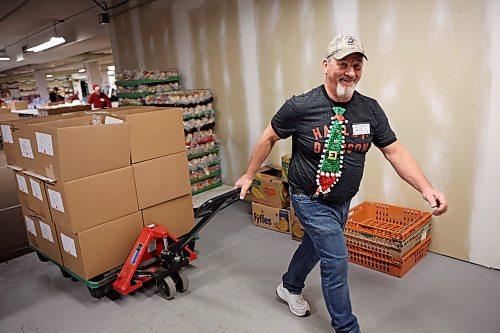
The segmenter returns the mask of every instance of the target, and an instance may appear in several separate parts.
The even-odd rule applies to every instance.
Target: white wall
[[[500,225],[495,208],[496,191],[500,186],[500,177],[496,171],[500,165],[500,131],[494,130],[499,118],[499,25],[500,9],[497,1],[438,0],[412,1],[361,0],[357,1],[266,0],[185,0],[163,1],[159,0],[115,18],[112,25],[113,52],[118,71],[128,68],[162,69],[172,67],[180,67],[187,88],[212,88],[216,97],[217,117],[217,131],[220,136],[223,176],[226,183],[233,183],[245,169],[252,147],[278,107],[288,98],[322,83],[321,61],[328,43],[337,33],[357,33],[363,41],[368,57],[359,91],[377,99],[385,110],[399,138],[411,151],[435,186],[447,194],[451,209],[444,217],[433,218],[432,251],[500,269]],[[368,155],[365,177],[356,201],[372,200],[421,209],[429,209],[419,194],[400,180],[375,147]],[[290,151],[290,142],[281,142],[269,157],[271,163],[279,163],[281,155]]]

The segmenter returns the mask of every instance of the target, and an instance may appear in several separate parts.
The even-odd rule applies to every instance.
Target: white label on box
[[[47,240],[53,243],[55,243],[54,242],[50,226],[47,224],[41,221],[39,221],[40,226],[41,230],[42,237]]]
[[[31,144],[29,139],[19,138],[19,142],[22,156],[27,158],[34,159],[33,150],[32,152]]]
[[[25,215],[25,219],[26,227],[29,232],[35,236],[37,236],[36,232],[35,227],[34,221],[32,219]]]
[[[3,141],[3,142],[7,143],[11,143],[15,142],[13,140],[12,133],[9,125],[0,125]]]
[[[16,173],[16,177],[18,185],[19,190],[27,194],[29,193],[28,190],[26,179],[24,176],[17,174]]]
[[[30,179],[30,183],[33,195],[35,197],[41,201],[43,202],[43,200],[42,191],[39,183],[31,178]]]
[[[124,122],[123,120],[108,116],[107,117],[106,115],[104,124],[120,124]]]
[[[51,207],[59,211],[64,213],[65,212],[63,202],[62,197],[60,193],[51,189],[48,189],[48,194]]]
[[[75,243],[73,239],[61,233],[61,239],[64,251],[75,257],[77,257],[77,253]]]
[[[156,241],[154,238],[148,245],[148,252],[151,252],[156,251],[157,248]]]
[[[52,136],[48,134],[43,133],[35,132],[38,152],[41,153],[49,155],[54,156],[53,145],[52,140]]]

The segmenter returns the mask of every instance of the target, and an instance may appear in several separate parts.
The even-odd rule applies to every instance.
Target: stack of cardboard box
[[[178,109],[167,109],[141,108],[143,109],[113,110],[106,114],[88,115],[74,112],[71,116],[54,116],[24,120],[0,124],[8,163],[15,171],[20,201],[23,209],[28,237],[31,245],[44,254],[84,279],[89,279],[123,264],[144,225],[161,224],[177,237],[187,231],[194,225],[182,122],[182,111]],[[170,209],[157,209],[159,205]]]
[[[253,223],[258,226],[272,230],[286,233],[290,233],[290,210],[288,209],[289,199],[287,184],[282,179],[282,168],[265,166],[261,168],[256,175],[252,185],[251,192],[253,200],[252,203],[252,213]]]

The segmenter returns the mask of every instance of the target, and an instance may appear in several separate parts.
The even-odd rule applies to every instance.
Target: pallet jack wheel
[[[157,286],[162,297],[168,300],[172,299],[176,294],[177,290],[176,289],[176,285],[173,280],[169,275],[162,280],[157,281]]]
[[[60,270],[64,278],[72,278],[72,275],[65,271],[64,269],[60,268]]]
[[[106,289],[105,286],[100,286],[96,288],[92,288],[89,286],[87,286],[88,289],[90,294],[93,298],[100,299],[104,297],[106,293]]]
[[[173,274],[172,278],[175,283],[176,289],[179,292],[184,292],[188,289],[189,285],[189,281],[187,275],[181,270]]]
[[[40,261],[43,262],[47,262],[50,260],[48,259],[44,256],[38,252],[36,251],[37,256]]]

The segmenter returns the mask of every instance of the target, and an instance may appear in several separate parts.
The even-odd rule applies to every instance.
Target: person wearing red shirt
[[[109,98],[102,92],[101,91],[99,85],[94,85],[94,92],[89,96],[88,100],[88,104],[93,105],[93,108],[96,109],[110,108],[111,106],[111,102]]]

